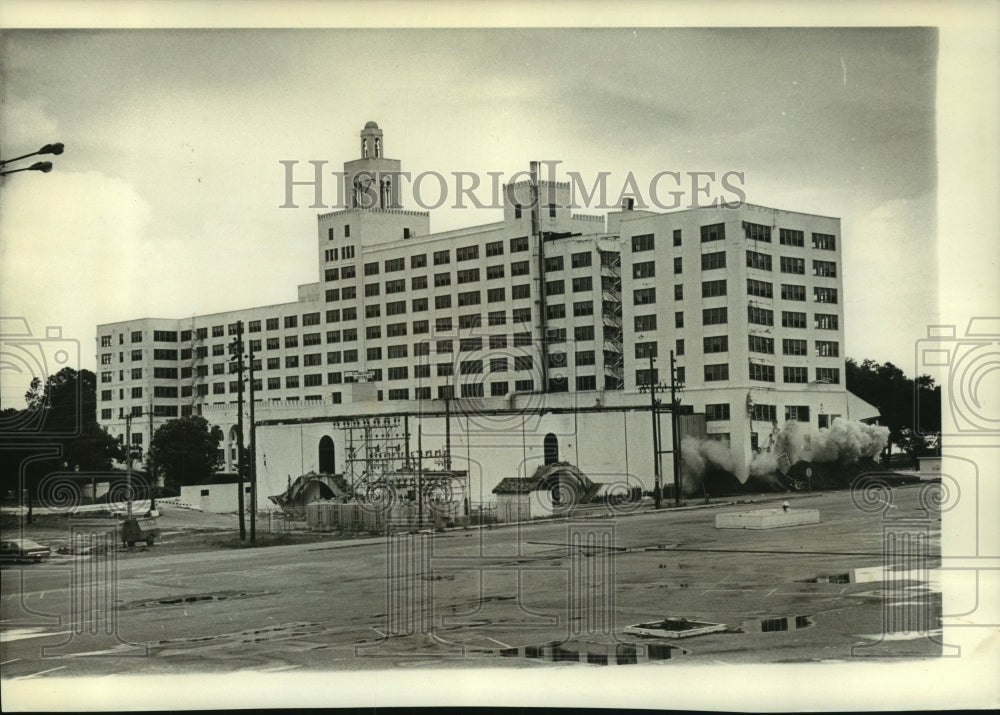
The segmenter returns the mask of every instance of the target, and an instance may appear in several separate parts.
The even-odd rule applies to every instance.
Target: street
[[[4,678],[131,674],[315,671],[445,666],[542,667],[579,657],[583,663],[756,663],[849,661],[869,655],[927,657],[939,654],[941,595],[938,574],[940,517],[921,508],[921,485],[893,488],[891,509],[858,508],[848,491],[793,495],[791,509],[819,509],[820,524],[765,530],[715,529],[716,514],[780,507],[781,500],[672,509],[487,528],[243,549],[157,554],[154,547],[144,558],[54,555],[49,563],[6,568],[3,573],[0,660]],[[623,633],[627,626],[661,621],[668,617],[726,626],[722,631],[683,638],[643,638]],[[910,546],[893,552],[901,534]]]

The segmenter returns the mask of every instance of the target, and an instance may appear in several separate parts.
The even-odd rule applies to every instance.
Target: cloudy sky
[[[283,160],[327,160],[331,169],[357,156],[359,129],[373,119],[384,129],[386,153],[410,171],[515,173],[533,160],[554,159],[588,179],[609,171],[614,193],[629,170],[642,181],[660,171],[742,171],[749,202],[842,218],[847,355],[913,367],[914,342],[937,316],[936,95],[939,35],[934,28],[778,29],[637,29],[559,30],[14,30],[0,36],[2,155],[23,154],[51,141],[67,145],[50,174],[27,172],[5,177],[0,192],[0,286],[3,315],[26,315],[35,332],[59,324],[65,337],[80,340],[81,366],[95,369],[95,324],[142,317],[180,317],[295,300],[297,284],[317,281],[315,216],[304,191],[299,209],[279,208],[285,196]],[[499,211],[444,208],[431,212],[432,231],[498,220]],[[4,407],[23,390],[4,384]]]

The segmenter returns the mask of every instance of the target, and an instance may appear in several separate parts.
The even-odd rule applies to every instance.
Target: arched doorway
[[[559,448],[557,436],[553,433],[547,433],[544,439],[544,464],[547,465],[552,464],[559,461]]]
[[[325,474],[335,474],[335,446],[331,436],[323,436],[319,442],[318,457],[319,472]]]

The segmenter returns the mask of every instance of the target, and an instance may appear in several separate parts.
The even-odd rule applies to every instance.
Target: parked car
[[[51,555],[51,549],[27,538],[3,540],[0,544],[0,560],[10,562],[39,562]]]

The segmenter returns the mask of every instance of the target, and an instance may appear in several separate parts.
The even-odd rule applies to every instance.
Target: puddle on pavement
[[[119,609],[127,609],[150,608],[165,606],[186,605],[209,602],[215,602],[269,595],[267,592],[252,593],[233,591],[224,591],[215,593],[182,595],[150,600],[140,600],[120,605]]]
[[[746,620],[742,621],[740,628],[744,633],[756,633],[779,632],[803,629],[815,625],[813,620],[810,616],[797,615],[799,616],[775,617],[770,617]]]
[[[548,662],[583,663],[594,665],[628,665],[668,660],[691,652],[673,645],[658,643],[611,643],[580,641],[567,641],[507,648],[493,651],[494,655],[506,658],[518,658]]]
[[[676,617],[669,617],[662,620],[631,625],[623,630],[627,634],[649,637],[672,638],[679,638],[690,637],[729,630],[726,624],[703,621],[699,621]]]

